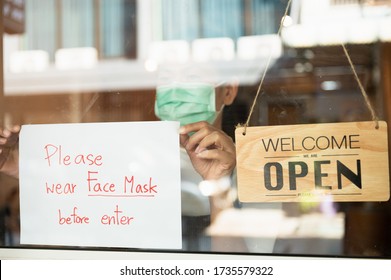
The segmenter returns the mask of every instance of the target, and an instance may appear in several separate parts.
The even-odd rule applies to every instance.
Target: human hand
[[[10,129],[0,129],[0,171],[6,174],[17,178],[19,173],[18,164],[18,142],[19,138],[20,126],[15,126]]]
[[[190,124],[180,127],[180,143],[186,150],[196,171],[202,176],[204,180],[216,180],[226,176],[230,176],[236,165],[236,151],[234,143],[230,137],[221,130],[218,129],[208,123],[203,121]],[[189,133],[194,133],[190,137]]]

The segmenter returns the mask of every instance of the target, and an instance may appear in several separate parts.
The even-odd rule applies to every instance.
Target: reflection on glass
[[[2,128],[10,128],[16,124],[146,121],[158,121],[155,112],[156,87],[170,82],[207,82],[213,84],[217,96],[222,96],[234,86],[238,85],[236,98],[223,107],[221,114],[221,129],[234,140],[234,130],[237,124],[245,122],[269,55],[273,59],[250,122],[252,126],[282,125],[371,120],[370,116],[339,43],[343,41],[348,47],[359,76],[380,118],[387,120],[391,87],[389,79],[391,55],[390,37],[384,26],[390,22],[391,1],[315,1],[293,1],[289,14],[290,24],[286,24],[281,39],[275,36],[288,1],[256,0],[188,0],[120,0],[116,1],[30,0],[25,2],[26,27],[23,33],[3,35],[4,65],[4,93],[1,97]],[[328,197],[319,203],[303,201],[299,203],[243,203],[238,200],[235,171],[228,178],[230,188],[205,181],[195,172],[196,183],[186,179],[182,186],[183,251],[296,254],[346,256],[391,256],[391,231],[389,224],[391,209],[389,202],[337,203]],[[0,167],[1,245],[10,247],[19,246],[19,219],[18,180],[4,172],[4,167]],[[2,131],[0,139],[1,157],[5,155],[8,133]],[[134,171],[138,168],[137,163],[130,162],[127,168]],[[182,162],[183,166],[191,168],[191,162]]]

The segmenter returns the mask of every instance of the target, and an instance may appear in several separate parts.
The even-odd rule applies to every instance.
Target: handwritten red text
[[[74,207],[72,213],[68,216],[63,216],[61,211],[60,209],[58,210],[59,218],[59,224],[62,225],[67,224],[65,225],[76,224],[89,224],[90,220],[89,217],[85,216],[82,216],[77,213],[77,207]]]
[[[103,215],[101,219],[101,223],[104,225],[129,225],[134,219],[134,217],[127,216],[122,214],[124,212],[120,210],[119,211],[119,207],[117,204],[113,215]]]
[[[55,164],[68,166],[73,164],[74,165],[102,166],[102,161],[103,159],[101,155],[95,155],[91,153],[83,154],[70,155],[63,152],[61,144],[57,146],[52,144],[47,144],[44,148],[46,157],[45,159],[50,167]]]

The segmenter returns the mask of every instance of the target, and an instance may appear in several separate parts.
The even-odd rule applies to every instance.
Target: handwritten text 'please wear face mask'
[[[192,123],[202,121],[206,121],[212,124],[215,120],[217,115],[215,101],[215,89],[212,84],[204,83],[178,83],[176,82],[171,84],[157,87],[155,106],[155,115],[162,120],[173,121],[179,121],[181,126]]]

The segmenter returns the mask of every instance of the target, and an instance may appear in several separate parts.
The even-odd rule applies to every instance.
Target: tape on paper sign
[[[237,128],[235,132],[236,136],[238,186],[239,199],[243,202],[284,202],[321,201],[326,197],[341,202],[366,201],[386,201],[390,198],[389,179],[387,127],[386,122],[379,122],[379,129],[373,122],[364,122],[278,126]]]

